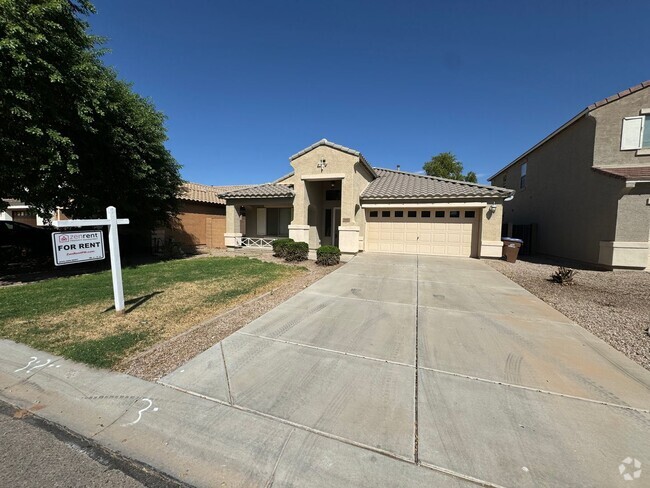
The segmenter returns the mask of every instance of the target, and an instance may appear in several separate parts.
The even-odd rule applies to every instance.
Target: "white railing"
[[[240,247],[268,248],[272,248],[272,242],[279,238],[275,237],[240,237],[238,243]]]

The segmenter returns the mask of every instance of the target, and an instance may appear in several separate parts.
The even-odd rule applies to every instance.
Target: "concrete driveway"
[[[334,462],[327,449],[316,450],[314,438],[347,445],[366,451],[373,460],[390,459],[392,464],[379,464],[370,479],[356,479],[356,485],[385,485],[468,486],[478,483],[487,486],[633,486],[624,479],[627,473],[638,486],[650,486],[650,374],[490,267],[477,260],[393,255],[363,254],[160,380],[167,385],[287,425],[302,433],[284,446],[295,455],[313,456],[312,464],[335,480],[336,464],[325,469],[323,463]],[[400,481],[394,459],[413,466],[418,476]],[[643,464],[639,478],[635,477],[634,459]]]

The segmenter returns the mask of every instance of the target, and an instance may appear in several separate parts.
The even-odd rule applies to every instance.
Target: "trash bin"
[[[502,257],[506,258],[506,262],[515,263],[517,259],[519,250],[524,242],[520,239],[506,237],[502,237],[503,246]]]

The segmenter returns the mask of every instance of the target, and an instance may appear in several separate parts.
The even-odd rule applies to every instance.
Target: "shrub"
[[[284,238],[282,239],[277,239],[272,242],[273,253],[275,257],[284,258],[286,255],[286,249],[288,245],[294,242],[292,238]]]
[[[302,242],[291,242],[286,244],[284,248],[284,253],[285,261],[303,261],[308,259],[309,248],[308,243]]]
[[[317,258],[316,263],[321,265],[328,266],[334,265],[340,263],[340,257],[341,253],[339,247],[326,245],[318,248],[317,251]]]
[[[551,276],[551,280],[556,283],[563,285],[570,285],[574,284],[574,278],[577,273],[577,271],[573,269],[560,266]]]

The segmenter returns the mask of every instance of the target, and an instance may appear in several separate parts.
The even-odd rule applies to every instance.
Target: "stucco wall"
[[[526,158],[494,177],[492,184],[517,190],[513,201],[504,203],[504,213],[503,222],[518,225],[537,224],[537,241],[533,245],[537,252],[588,262],[597,263],[599,257],[600,241],[615,240],[617,201],[622,192],[623,182],[598,174],[592,170],[594,140],[596,129],[596,118],[585,116],[532,152]],[[527,162],[526,188],[519,189],[520,165]]]
[[[650,234],[650,205],[647,203],[650,198],[650,183],[639,184],[634,188],[630,189],[618,202],[618,217],[616,227],[616,241],[627,242],[643,242],[648,241]]]
[[[623,117],[639,116],[641,108],[650,108],[650,87],[649,87],[593,110],[590,114],[596,121],[596,132],[593,161],[595,166],[650,166],[650,155],[641,156],[634,150],[620,151]]]

